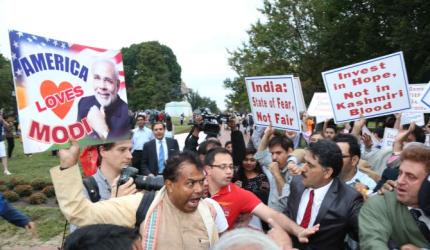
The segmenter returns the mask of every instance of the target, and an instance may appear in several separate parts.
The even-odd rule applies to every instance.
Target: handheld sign
[[[417,112],[430,113],[430,107],[421,102],[422,97],[424,94],[429,84],[409,84],[409,93],[411,101],[412,110],[409,112]]]
[[[312,116],[316,117],[316,123],[324,122],[325,120],[333,118],[333,113],[328,96],[328,94],[324,92],[315,92],[308,108],[307,114],[308,113],[311,117]]]
[[[12,58],[11,62],[23,141],[24,153],[31,153],[39,152],[51,149],[55,149],[71,140],[77,140],[82,145],[99,144],[125,137],[129,133],[128,120],[128,109],[122,62],[122,56],[119,50],[109,50],[80,45],[17,31],[11,30],[9,34]]]
[[[291,75],[285,75],[281,76],[272,76],[250,77],[245,77],[245,83],[247,88],[249,100],[256,125],[267,126],[271,123],[273,127],[295,131],[301,131],[300,120],[296,96],[299,94],[295,93],[294,82],[294,77]]]
[[[420,104],[422,104],[426,106],[428,108],[430,108],[430,81],[429,83],[425,85],[424,89],[421,96],[421,100]]]
[[[411,107],[408,90],[408,81],[402,52],[396,53],[351,65],[328,71],[322,73],[325,87],[329,96],[334,116],[335,123],[342,123],[359,119],[361,115],[365,118],[381,116],[410,109]]]
[[[297,95],[298,101],[298,108],[299,112],[306,111],[306,105],[304,99],[303,93],[302,91],[301,82],[299,77],[294,77],[295,85],[294,83],[295,90],[294,90]]]
[[[396,135],[397,135],[399,131],[397,129],[389,128],[385,128],[384,130],[384,134],[383,139],[381,145],[383,148],[388,147],[392,147],[394,143]]]

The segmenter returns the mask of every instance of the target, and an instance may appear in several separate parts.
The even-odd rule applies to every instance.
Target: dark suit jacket
[[[140,169],[139,170],[139,174],[143,175],[147,175],[152,173],[154,175],[158,175],[159,172],[158,167],[158,156],[156,146],[156,139],[154,139],[144,144],[142,156],[142,164]],[[166,140],[168,152],[168,158],[178,153],[179,153],[179,147],[178,143],[176,139],[169,138],[165,138]]]
[[[105,118],[109,131],[107,139],[120,138],[125,136],[129,133],[130,129],[129,125],[128,106],[118,95],[116,101],[107,107],[105,109],[106,118]],[[90,108],[95,105],[99,108],[101,106],[96,99],[95,96],[88,96],[80,99],[78,105],[78,115],[77,119],[80,123],[80,121],[87,116]],[[93,137],[98,138],[98,136],[94,133]]]
[[[301,249],[344,249],[344,239],[347,233],[354,239],[358,240],[358,219],[359,211],[362,205],[363,201],[362,195],[352,188],[348,186],[342,181],[336,177],[333,182],[324,198],[315,221],[314,225],[320,223],[320,228],[318,232],[309,238],[309,244],[302,244],[298,243],[297,238],[293,238],[294,247]],[[302,195],[305,189],[303,185],[301,176],[295,176],[291,183],[291,192],[288,201],[287,208],[285,212],[288,217],[296,221],[299,206]]]

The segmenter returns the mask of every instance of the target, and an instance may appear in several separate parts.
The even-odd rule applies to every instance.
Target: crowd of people
[[[60,165],[50,170],[60,209],[72,226],[71,234],[66,239],[64,249],[116,249],[120,245],[126,249],[361,249],[430,249],[430,149],[425,134],[430,134],[430,122],[421,128],[413,123],[400,126],[400,115],[390,116],[369,133],[364,119],[340,127],[328,120],[315,126],[313,118],[302,114],[302,133],[276,130],[270,126],[264,127],[254,126],[251,115],[229,117],[224,132],[229,134],[229,139],[223,146],[217,136],[210,135],[200,143],[203,118],[195,114],[192,128],[185,140],[183,148],[179,148],[179,142],[168,133],[167,119],[150,121],[150,116],[143,111],[134,116],[135,125],[128,138],[97,146],[98,159],[96,172],[82,180],[79,163],[80,149],[75,141],[69,149],[59,150]],[[385,147],[382,140],[385,128],[397,128],[399,132],[390,147]]]

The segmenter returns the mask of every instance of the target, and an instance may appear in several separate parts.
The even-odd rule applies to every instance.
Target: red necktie
[[[308,227],[311,217],[312,207],[314,196],[314,190],[311,190],[309,196],[309,198],[304,215],[301,223],[300,224],[301,227],[306,228]]]

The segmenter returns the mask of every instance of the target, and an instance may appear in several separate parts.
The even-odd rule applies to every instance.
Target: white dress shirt
[[[332,179],[329,183],[324,186],[317,189],[314,189],[314,196],[311,213],[311,218],[309,223],[308,228],[313,226],[324,198],[329,189],[333,182],[333,180]],[[305,189],[302,195],[299,206],[296,221],[296,223],[300,225],[304,216],[304,215],[309,198],[310,192],[312,190],[311,188],[306,188],[308,189]]]

